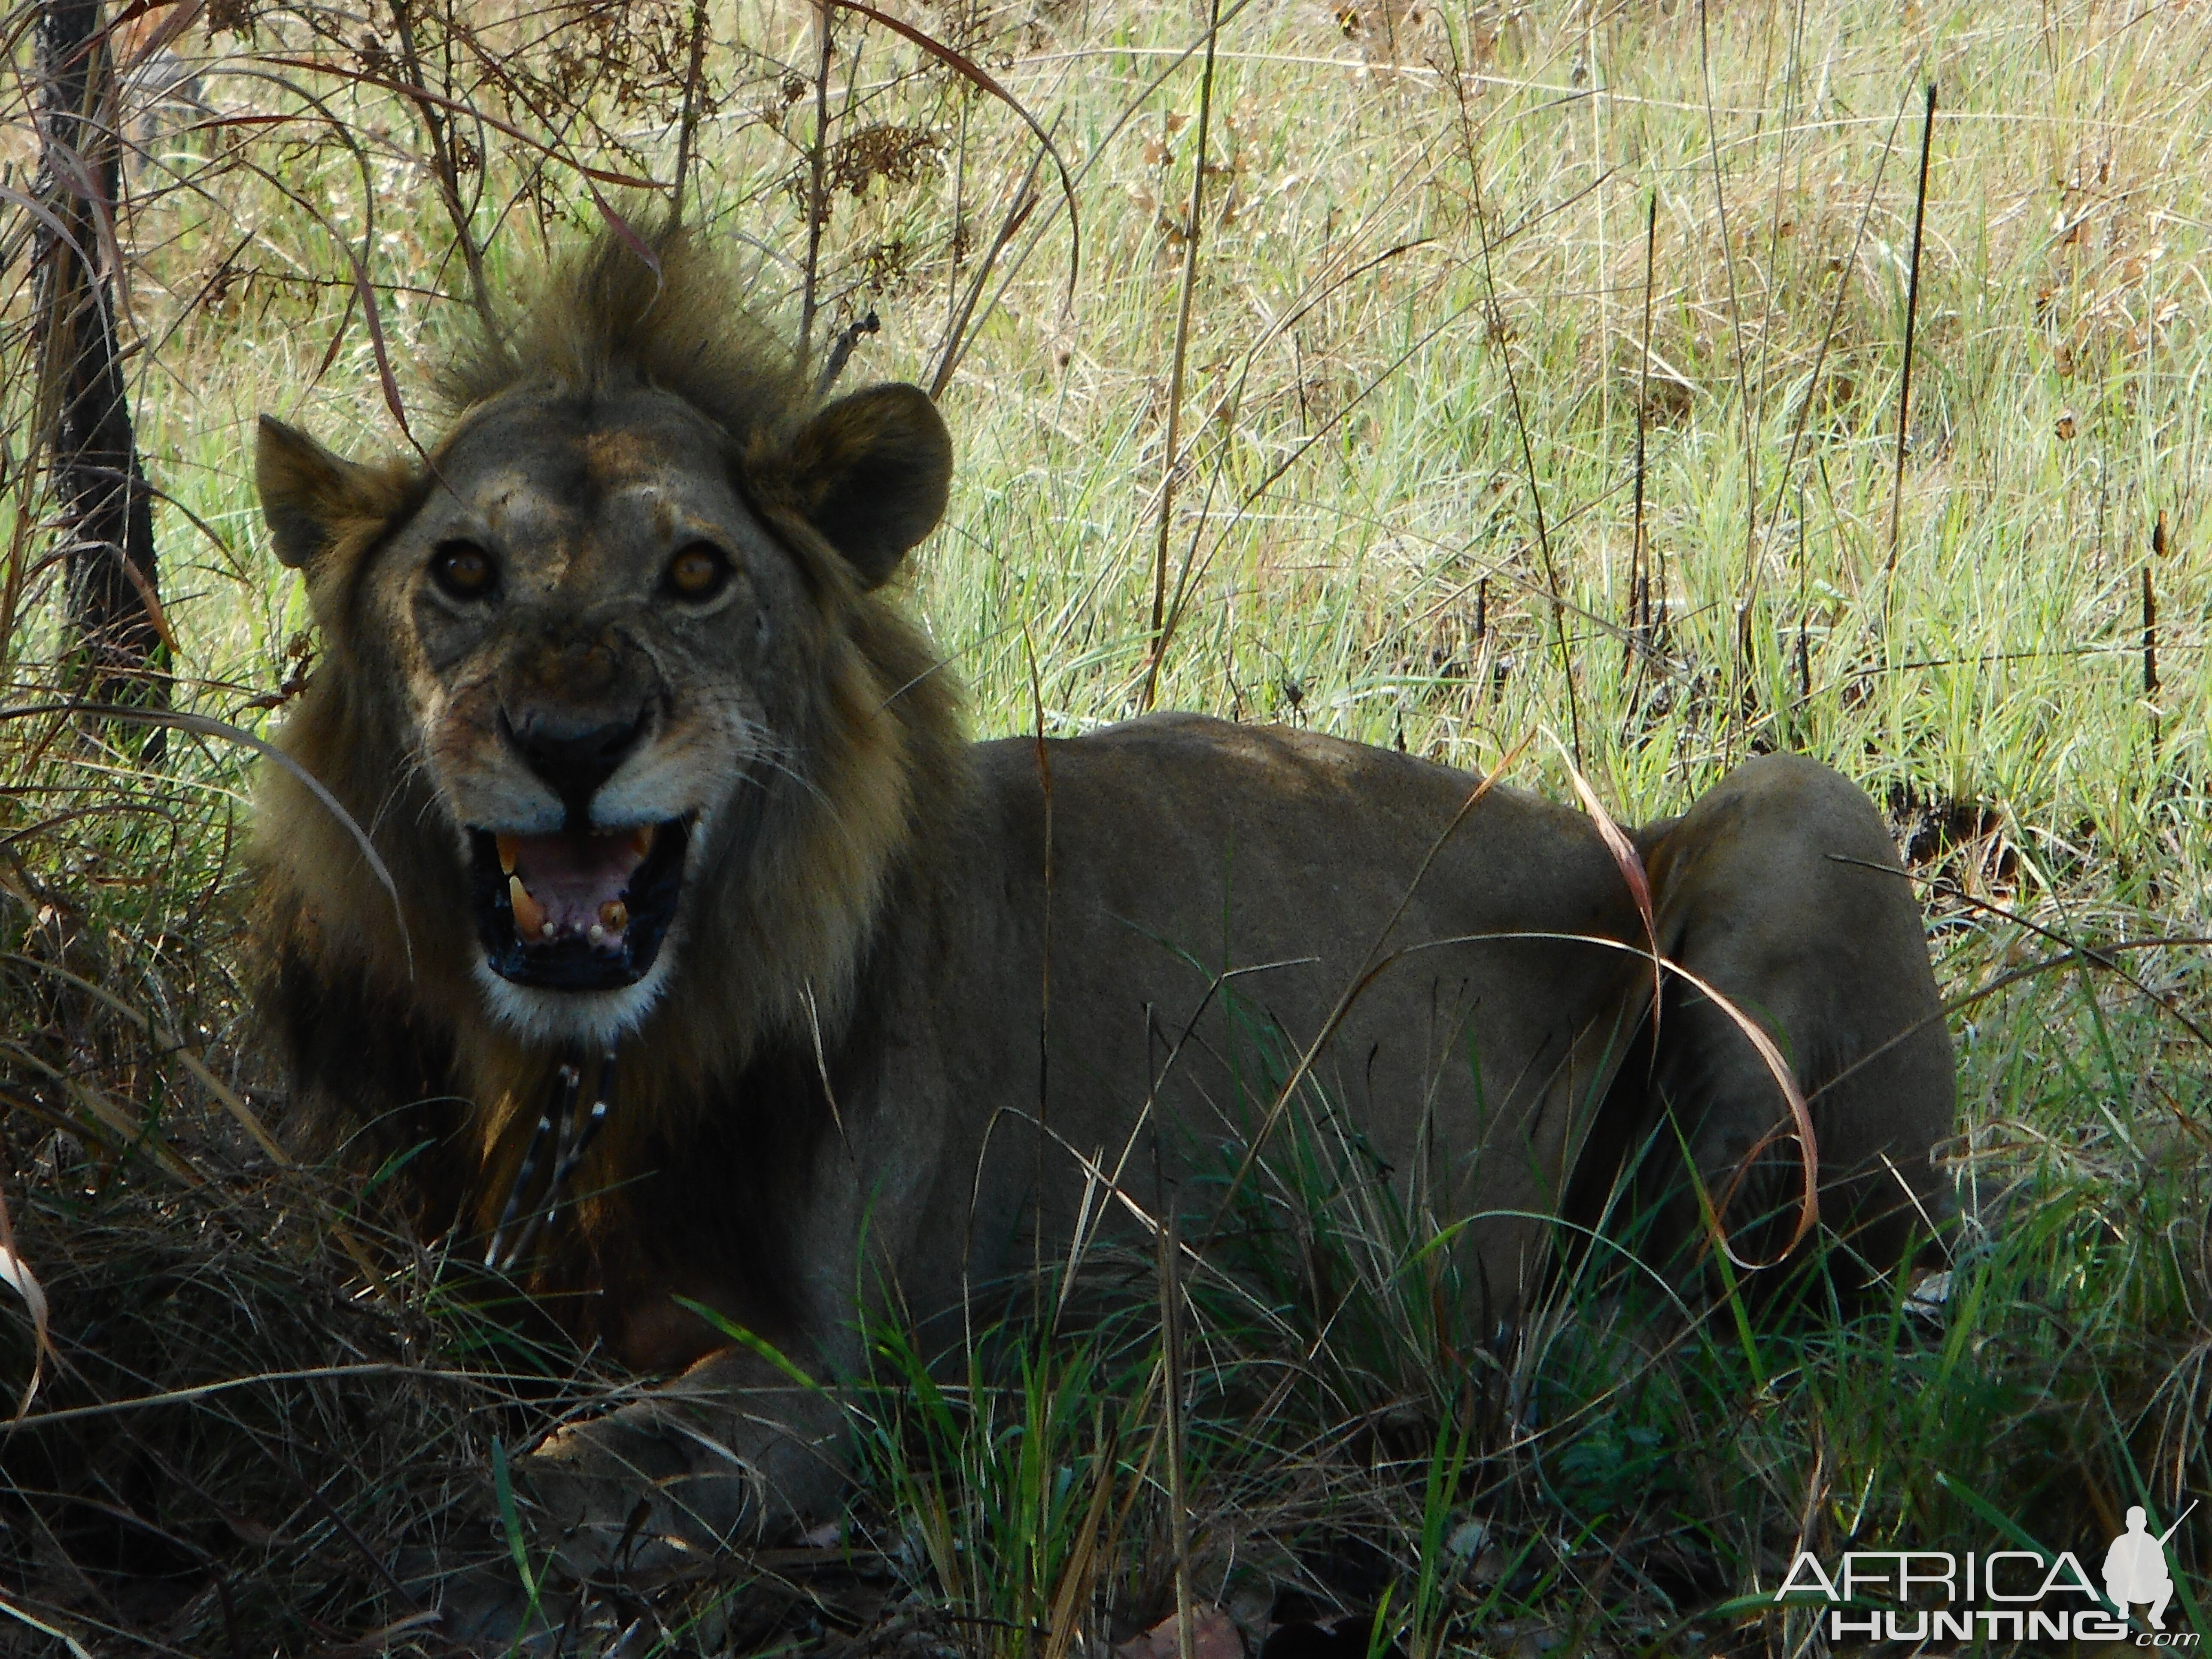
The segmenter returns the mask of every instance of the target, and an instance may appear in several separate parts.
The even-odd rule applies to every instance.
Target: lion
[[[694,237],[668,232],[645,247],[608,235],[553,275],[507,334],[466,347],[445,378],[452,422],[419,457],[356,463],[264,415],[256,478],[276,555],[303,577],[322,652],[258,782],[258,932],[301,1129],[394,1166],[418,1227],[507,1267],[568,1329],[665,1384],[553,1436],[517,1465],[531,1524],[572,1575],[654,1572],[836,1513],[846,1480],[835,1384],[863,1370],[862,1324],[894,1310],[924,1324],[1048,1249],[1200,1204],[1207,1176],[1262,1139],[1291,1087],[1317,1090],[1364,1134],[1409,1209],[1453,1221],[1485,1321],[1509,1322],[1547,1273],[1553,1217],[1594,1218],[1632,1189],[1657,1218],[1657,1248],[1695,1251],[1718,1213],[1743,1261],[1778,1255],[1818,1212],[1867,1276],[1889,1270],[1943,1204],[1929,1150],[1953,1125],[1954,1065],[1917,906],[1881,819],[1856,787],[1812,760],[1775,755],[1745,763],[1679,816],[1624,837],[1588,814],[1416,757],[1310,732],[1165,713],[1072,738],[969,741],[957,678],[908,615],[896,578],[947,507],[952,442],[928,396],[893,383],[824,401],[807,366],[746,313],[744,284]],[[1808,1104],[1809,1140],[1774,1072],[1782,1054]]]

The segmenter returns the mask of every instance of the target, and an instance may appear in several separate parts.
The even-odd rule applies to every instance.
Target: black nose
[[[510,732],[527,767],[562,799],[572,829],[581,829],[589,823],[589,801],[640,741],[648,720],[646,710],[629,720],[584,726],[551,716],[528,717],[519,726],[510,724]]]

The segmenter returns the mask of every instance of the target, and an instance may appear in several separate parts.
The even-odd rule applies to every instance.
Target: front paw
[[[515,1465],[519,1497],[535,1510],[533,1531],[552,1550],[560,1568],[580,1581],[611,1573],[629,1581],[659,1579],[702,1569],[732,1549],[755,1547],[787,1520],[756,1462],[714,1432],[732,1424],[705,1422],[675,1401],[655,1397],[560,1431]]]

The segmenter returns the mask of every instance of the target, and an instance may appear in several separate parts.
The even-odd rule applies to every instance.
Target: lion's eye
[[[668,565],[665,580],[671,591],[680,598],[700,602],[712,598],[720,590],[730,572],[727,562],[720,550],[705,543],[693,543],[679,550]]]
[[[448,594],[461,599],[480,599],[490,591],[496,579],[496,568],[489,554],[476,544],[464,541],[451,541],[439,544],[434,551],[430,568],[434,578]]]

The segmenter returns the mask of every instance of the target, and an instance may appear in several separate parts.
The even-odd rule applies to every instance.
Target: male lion
[[[1823,1217],[1878,1271],[1939,1200],[1928,1153],[1953,1122],[1953,1065],[1915,906],[1878,817],[1854,786],[1809,760],[1761,758],[1635,841],[1650,875],[1650,925],[1589,817],[1425,761],[1309,733],[1162,714],[1070,740],[968,742],[957,686],[886,587],[946,505],[951,445],[927,396],[885,384],[818,407],[805,371],[744,319],[738,283],[693,240],[661,237],[653,264],[605,238],[448,374],[455,420],[423,459],[355,464],[264,417],[256,477],[277,556],[303,574],[324,651],[280,742],[371,838],[397,894],[292,769],[264,770],[257,842],[273,1015],[309,1120],[402,1166],[422,1226],[502,1256],[570,1328],[672,1384],[556,1436],[521,1463],[534,1523],[573,1572],[641,1569],[836,1510],[842,1489],[836,1402],[725,1332],[736,1324],[814,1379],[856,1374],[866,1308],[936,1315],[993,1275],[1125,1205],[1154,1214],[1253,1134],[1307,1044],[1312,1086],[1360,1127],[1413,1208],[1470,1222],[1461,1239],[1486,1329],[1509,1317],[1545,1266],[1548,1216],[1639,1182],[1668,1238],[1694,1242],[1710,1203],[1747,1256],[1789,1238],[1811,1158],[1774,1077],[1707,985],[1771,1032],[1811,1101]],[[1655,1012],[1648,939],[1681,971]]]

